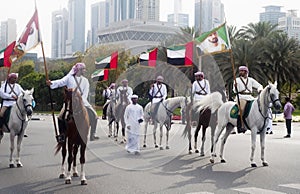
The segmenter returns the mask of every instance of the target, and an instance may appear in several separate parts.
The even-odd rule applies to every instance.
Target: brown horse
[[[85,158],[85,153],[87,141],[89,130],[89,123],[88,114],[83,104],[81,96],[76,90],[74,91],[65,89],[64,98],[64,109],[63,118],[65,119],[66,127],[66,131],[62,132],[65,136],[65,141],[57,144],[55,155],[62,149],[62,173],[60,174],[60,178],[65,178],[64,169],[64,164],[66,156],[68,150],[68,171],[65,180],[66,185],[71,183],[71,167],[73,163],[73,176],[78,178],[78,174],[76,166],[76,158],[79,147],[80,147],[80,153],[81,175],[80,174],[81,181],[81,185],[86,185],[87,183],[85,176],[84,170]],[[65,148],[68,144],[67,149]]]

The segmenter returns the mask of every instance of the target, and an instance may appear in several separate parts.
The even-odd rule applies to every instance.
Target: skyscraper
[[[187,14],[182,13],[182,8],[181,10],[182,4],[182,0],[175,0],[174,3],[174,14],[168,14],[168,23],[172,23],[173,25],[181,27],[188,27],[189,25],[189,15]]]
[[[12,42],[16,40],[17,36],[17,31],[16,20],[14,19],[10,19],[10,18],[5,21],[1,22],[0,31],[0,49],[2,49],[9,45]]]
[[[134,19],[136,14],[136,0],[110,0],[110,6],[109,4],[110,10],[110,23],[122,21],[129,19]]]
[[[72,54],[78,51],[83,52],[84,52],[85,48],[85,15],[86,1],[84,0],[69,0],[68,7],[69,16],[68,23],[68,37],[66,45],[66,54],[69,56],[74,55]]]
[[[159,17],[160,15],[159,11],[160,5],[159,6],[160,2],[159,0],[137,0],[136,4],[137,14],[136,12],[136,17],[138,20],[147,21],[159,21]]]
[[[295,10],[288,10],[288,12],[285,16],[278,19],[278,29],[286,32],[289,38],[293,38],[299,40],[300,40],[300,17],[297,16],[297,11]]]
[[[270,5],[268,6],[262,7],[265,8],[265,12],[260,13],[260,17],[259,21],[262,22],[269,22],[274,25],[277,25],[278,23],[278,19],[285,16],[286,14],[285,12],[281,12],[281,7],[283,6],[279,6]]]
[[[201,33],[209,31],[214,28],[222,24],[225,20],[225,16],[224,7],[223,3],[221,3],[221,0],[195,0],[195,22],[194,27],[195,25],[195,30],[199,30],[200,32]]]
[[[100,2],[91,5],[91,43],[93,46],[96,42],[97,44],[97,31],[101,29],[109,26],[109,4],[110,6],[109,0],[104,1]]]
[[[68,35],[68,12],[65,8],[60,10],[52,12],[52,38],[51,53],[51,57],[54,58],[62,58],[66,56],[66,42]]]

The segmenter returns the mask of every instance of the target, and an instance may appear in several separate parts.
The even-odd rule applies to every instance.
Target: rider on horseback
[[[74,65],[69,73],[61,79],[56,80],[52,81],[50,80],[46,80],[46,84],[52,89],[65,86],[69,89],[72,89],[73,91],[77,89],[80,94],[81,94],[83,103],[88,113],[91,129],[90,139],[91,141],[99,139],[99,138],[96,134],[97,118],[97,114],[93,108],[90,104],[87,99],[89,94],[89,89],[90,85],[89,84],[88,79],[83,76],[86,71],[86,67],[84,63],[78,63]],[[63,107],[58,117],[58,123],[60,132],[65,130],[66,127],[65,124],[63,116],[65,111],[65,107]]]
[[[111,97],[113,92],[116,92],[114,91],[115,89],[115,83],[111,83],[111,85],[103,91],[102,95],[105,99],[106,101],[104,105],[103,106],[103,114],[102,119],[105,120],[106,120],[107,112],[107,108],[110,101],[110,97]]]
[[[210,85],[208,80],[204,79],[204,73],[199,71],[194,74],[195,76],[195,81],[193,83],[192,88],[192,92],[194,101],[201,100],[205,95],[210,94]]]
[[[15,104],[18,97],[22,92],[24,92],[23,88],[17,83],[18,74],[14,73],[10,73],[8,76],[7,80],[1,85],[0,92],[0,96],[2,99],[0,117],[0,136],[4,135],[3,134],[2,127],[5,121],[4,120],[4,114],[7,109]]]
[[[129,103],[131,103],[131,96],[133,95],[133,91],[131,87],[129,86],[128,85],[128,80],[126,79],[124,79],[121,81],[122,85],[118,87],[116,96],[118,100],[119,96],[120,98],[121,91],[127,90],[126,91],[127,98]]]
[[[259,92],[263,89],[263,86],[261,84],[251,77],[248,77],[249,71],[247,67],[245,66],[240,66],[239,69],[239,76],[236,80],[236,87],[233,87],[233,89],[234,93],[238,95],[240,103],[239,101],[240,116],[238,118],[238,124],[237,122],[238,133],[244,133],[248,130],[244,127],[244,124],[242,120],[240,119],[244,112],[244,109],[246,105],[247,101],[253,100],[254,99],[252,91],[253,88],[257,89],[258,93]],[[236,90],[237,88],[237,92]]]
[[[149,93],[152,99],[151,105],[150,112],[151,115],[156,113],[157,109],[159,105],[159,102],[161,102],[167,98],[167,88],[165,84],[163,82],[164,78],[162,76],[158,76],[156,79],[156,83],[153,84],[150,89]]]

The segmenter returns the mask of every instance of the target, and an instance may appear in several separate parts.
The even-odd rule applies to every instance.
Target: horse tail
[[[218,110],[221,105],[223,104],[222,97],[221,93],[219,92],[214,92],[210,94],[205,96],[205,97],[198,102],[195,103],[195,109],[197,113],[204,109],[210,109],[212,114],[217,110]]]

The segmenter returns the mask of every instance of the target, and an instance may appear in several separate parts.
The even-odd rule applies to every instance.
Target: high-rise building
[[[65,8],[60,10],[52,12],[52,38],[51,53],[51,57],[54,58],[62,58],[66,56],[66,43],[68,35],[68,12]]]
[[[300,40],[300,17],[297,16],[297,11],[295,10],[288,10],[288,12],[285,16],[278,19],[278,29],[286,32],[287,33],[289,38],[293,38],[299,40]]]
[[[84,0],[69,0],[68,7],[69,16],[68,19],[68,37],[66,45],[66,53],[68,56],[72,56],[75,52],[79,51],[80,52],[84,52],[85,48],[85,15],[86,1]]]
[[[93,46],[96,42],[97,44],[97,31],[101,29],[109,26],[109,4],[110,6],[109,0],[104,1],[100,2],[91,5],[91,36],[90,34],[91,42],[90,42]]]
[[[195,21],[194,19],[195,24],[194,25],[195,29],[200,31],[200,33],[207,32],[220,25],[225,21],[225,17],[224,6],[222,2],[221,4],[221,0],[195,0]]]
[[[16,20],[14,19],[10,19],[10,18],[5,21],[1,22],[0,31],[0,49],[2,49],[6,47],[12,42],[16,40],[17,36],[17,31]]]
[[[160,0],[137,0],[136,5],[136,19],[144,21],[159,21],[159,17],[160,15],[159,11],[160,5]]]
[[[279,6],[270,5],[268,6],[262,7],[265,8],[265,11],[259,14],[260,18],[259,21],[262,22],[269,22],[274,25],[277,25],[278,23],[278,19],[285,16],[286,14],[285,12],[281,12],[281,7],[283,6]]]
[[[122,21],[130,19],[134,19],[136,14],[136,0],[110,0],[110,6],[109,4],[110,10],[110,23]]]
[[[189,26],[189,15],[187,14],[182,13],[182,8],[181,10],[182,4],[182,0],[175,0],[174,3],[174,14],[168,14],[168,23],[170,23],[176,26],[182,27],[186,27]]]

